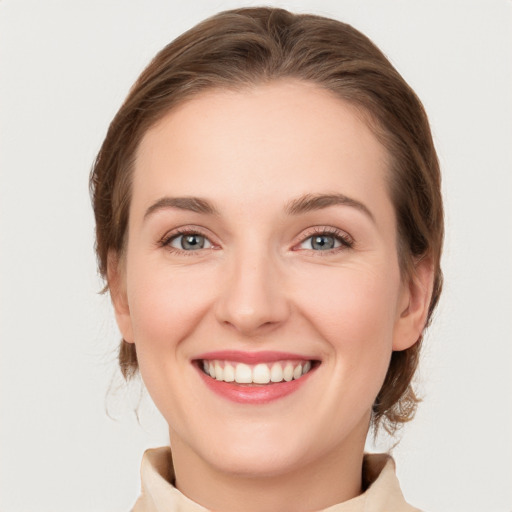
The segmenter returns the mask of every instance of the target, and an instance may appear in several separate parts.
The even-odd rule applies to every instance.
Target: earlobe
[[[434,274],[434,270],[431,258],[424,257],[416,261],[411,275],[405,278],[404,286],[398,312],[399,317],[396,324],[393,343],[393,350],[396,351],[406,350],[415,344],[420,337],[426,324],[433,287]]]
[[[134,343],[130,312],[126,290],[125,278],[123,268],[123,264],[119,256],[113,252],[109,252],[107,267],[107,278],[109,290],[115,313],[116,321],[119,329],[124,340],[129,343]]]

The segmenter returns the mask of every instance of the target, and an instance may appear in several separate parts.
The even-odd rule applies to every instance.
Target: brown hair
[[[178,104],[207,89],[220,88],[238,89],[283,78],[299,79],[326,89],[357,107],[391,156],[390,192],[397,216],[398,250],[402,272],[408,274],[414,271],[414,260],[425,256],[432,259],[435,274],[427,324],[438,301],[442,285],[440,259],[443,236],[443,215],[439,166],[426,114],[419,99],[378,48],[365,36],[345,23],[313,15],[296,15],[279,8],[244,8],[221,13],[206,20],[183,34],[160,51],[140,76],[113,120],[91,172],[90,187],[96,221],[96,248],[100,273],[106,279],[109,252],[122,256],[128,224],[133,164],[137,148],[146,131]],[[417,367],[422,337],[415,344],[407,350],[393,352],[386,378],[373,406],[374,427],[384,418],[386,429],[391,430],[413,417],[418,401],[410,383]],[[138,367],[135,346],[122,340],[119,352],[120,367],[126,380],[134,375]]]

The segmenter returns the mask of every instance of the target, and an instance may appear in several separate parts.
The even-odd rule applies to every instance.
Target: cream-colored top
[[[207,509],[190,500],[171,484],[174,479],[171,451],[169,447],[146,450],[144,455],[141,468],[142,492],[131,512],[207,512]],[[395,472],[394,460],[386,454],[370,454],[365,456],[363,466],[363,480],[367,483],[368,487],[364,493],[353,499],[327,508],[322,512],[420,512],[419,510],[407,504],[402,494]]]

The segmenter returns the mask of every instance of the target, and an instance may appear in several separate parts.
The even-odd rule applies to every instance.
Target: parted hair
[[[402,275],[412,275],[417,259],[429,257],[434,267],[434,283],[427,321],[428,326],[442,289],[440,261],[444,229],[439,165],[427,117],[418,97],[379,49],[364,35],[348,24],[316,15],[294,14],[280,8],[241,8],[220,13],[200,23],[177,38],[160,51],[141,74],[111,123],[90,174],[90,188],[96,223],[96,249],[99,271],[109,288],[107,272],[108,260],[111,255],[122,258],[127,234],[133,169],[136,151],[145,133],[175,106],[206,90],[227,88],[237,90],[282,79],[302,80],[327,90],[356,107],[390,155],[388,187],[397,218],[398,252]],[[390,432],[414,416],[418,400],[411,383],[418,364],[423,335],[407,350],[393,352],[383,385],[374,403],[372,420],[375,428],[381,424]],[[124,377],[129,380],[139,370],[135,345],[121,340],[119,352],[119,364]]]

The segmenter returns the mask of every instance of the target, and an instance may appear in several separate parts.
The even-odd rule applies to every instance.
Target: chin
[[[284,475],[297,469],[304,461],[305,453],[302,453],[304,447],[298,450],[294,447],[283,447],[282,443],[269,443],[262,445],[253,443],[239,444],[233,444],[228,448],[224,450],[221,457],[214,455],[209,463],[219,471],[225,474],[229,474],[247,478],[260,478],[275,477]]]
[[[248,478],[262,478],[283,476],[324,457],[326,453],[332,452],[337,440],[324,428],[316,428],[306,422],[302,423],[302,428],[290,419],[284,423],[280,422],[254,423],[243,425],[237,425],[216,434],[211,430],[206,444],[202,441],[199,456],[208,462],[210,466],[223,473]]]

